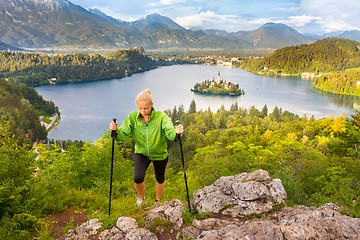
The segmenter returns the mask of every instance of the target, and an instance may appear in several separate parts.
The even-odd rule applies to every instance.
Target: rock
[[[119,230],[115,225],[114,227],[108,230],[102,231],[99,235],[98,239],[101,240],[111,239],[109,240],[123,239],[125,236],[125,234]]]
[[[136,220],[132,218],[126,217],[121,217],[117,219],[116,227],[122,231],[123,232],[128,232],[134,229],[138,228],[138,225]]]
[[[230,215],[234,217],[250,215],[254,213],[260,214],[269,211],[274,205],[283,203],[287,196],[284,188],[281,183],[281,179],[275,179],[271,180],[267,172],[263,170],[258,170],[251,173],[244,173],[234,176],[220,178],[211,185],[198,190],[194,193],[194,197],[191,203],[192,208],[196,208],[199,213],[211,212],[216,213],[223,211],[223,214]]]
[[[294,239],[349,239],[358,240],[360,235],[360,219],[344,216],[334,210],[334,204],[327,204],[317,209],[301,206],[297,208],[285,207],[276,214],[276,218],[269,220],[264,219],[244,222],[234,221],[228,222],[221,220],[208,219],[200,221],[194,220],[193,225],[199,229],[205,229],[194,239],[211,240],[215,240],[224,239],[228,240],[243,239],[249,239],[256,240],[260,239],[269,240]]]
[[[139,228],[136,220],[132,218],[126,217],[120,217],[117,221],[116,226],[115,226],[111,229],[106,230],[100,233],[99,238],[101,240],[108,240],[106,239],[115,240],[156,240],[158,239],[155,234],[151,233],[148,229],[143,228]]]
[[[182,226],[183,222],[183,217],[184,205],[178,200],[176,199],[169,202],[166,202],[158,207],[155,208],[148,213],[145,218],[146,226],[148,227],[155,219],[159,218],[163,220],[170,221],[173,225],[172,230],[171,228],[170,233],[177,230]]]
[[[218,229],[222,228],[227,225],[233,224],[235,222],[233,221],[222,220],[220,219],[214,218],[211,218],[203,220],[200,221],[196,219],[192,221],[193,226],[194,226],[199,229],[206,230]]]
[[[274,179],[268,184],[270,193],[275,204],[280,204],[284,202],[284,199],[288,198],[285,190],[280,179]]]
[[[284,235],[285,238],[290,239],[305,237],[309,239],[313,238],[318,239],[359,239],[360,233],[360,219],[342,215],[333,209],[335,207],[331,204],[327,204],[314,210],[307,207],[301,207],[296,209],[290,208],[284,208],[279,214],[279,226]]]
[[[178,234],[177,233],[176,239],[196,239],[199,234],[200,234],[200,230],[194,227],[190,226],[183,228]]]
[[[267,172],[264,170],[259,170],[255,171],[246,175],[246,177],[245,181],[255,181],[259,182],[268,181],[270,180],[270,176],[269,176],[268,172]]]
[[[195,239],[210,240],[217,240],[224,239],[228,240],[233,239],[252,239],[247,237],[246,233],[242,232],[242,230],[238,227],[235,225],[229,225],[219,230],[212,230],[204,231]]]
[[[73,240],[87,239],[92,235],[96,235],[97,233],[97,229],[99,229],[100,228],[102,223],[97,219],[92,219],[82,224],[74,230],[69,230],[67,234],[65,235],[64,239],[69,240]]]
[[[233,217],[238,217],[247,216],[256,213],[258,214],[265,213],[271,210],[275,203],[271,200],[265,199],[261,200],[253,201],[238,201],[234,202],[235,206],[224,210],[222,213],[225,215],[229,215]]]
[[[142,228],[136,228],[138,229],[133,229],[128,232],[123,239],[126,240],[156,240],[158,239],[155,234],[151,233],[148,229]]]

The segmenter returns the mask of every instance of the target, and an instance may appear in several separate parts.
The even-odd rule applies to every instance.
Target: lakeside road
[[[42,121],[40,121],[41,125],[45,127],[47,131],[52,125],[53,125],[55,121],[58,116],[57,114],[53,114],[52,117],[48,118],[52,121],[48,124]]]

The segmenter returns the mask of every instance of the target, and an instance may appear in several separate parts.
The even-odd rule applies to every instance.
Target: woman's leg
[[[157,182],[156,187],[156,200],[159,201],[161,200],[165,185],[165,182],[161,183],[161,184]]]
[[[144,180],[146,171],[148,167],[151,162],[146,156],[139,154],[135,154],[134,176],[135,188],[136,189],[138,198],[144,198],[145,194],[145,184]]]
[[[157,182],[156,187],[156,200],[159,201],[160,201],[164,190],[165,182],[165,172],[168,161],[168,158],[164,159],[166,160],[158,161],[153,161],[154,168],[155,170],[155,174]]]

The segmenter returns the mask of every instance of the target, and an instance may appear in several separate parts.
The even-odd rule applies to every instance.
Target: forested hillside
[[[325,38],[314,43],[282,48],[275,51],[271,56],[263,58],[253,59],[245,62],[241,67],[250,71],[274,74],[284,73],[289,74],[300,74],[304,72],[312,72],[316,73],[323,72],[328,72],[341,71],[349,68],[360,67],[360,43],[352,40],[340,38]]]
[[[260,110],[253,107],[246,109],[239,108],[236,102],[229,110],[221,109],[217,113],[196,110],[196,103],[192,102],[189,111],[185,112],[183,105],[167,111],[173,121],[180,119],[185,131],[182,137],[183,149],[185,156],[187,178],[191,197],[196,190],[212,183],[220,177],[262,169],[268,171],[272,178],[280,178],[288,194],[287,205],[320,206],[325,203],[332,202],[342,207],[345,214],[360,217],[360,157],[359,153],[360,135],[360,113],[356,112],[355,116],[329,117],[317,120],[313,118],[301,117],[277,107],[269,111],[266,105]],[[0,162],[2,167],[0,171],[1,222],[0,227],[0,237],[5,240],[10,236],[16,239],[29,239],[34,236],[42,237],[48,236],[53,224],[43,219],[45,215],[71,208],[85,208],[88,214],[104,222],[103,228],[108,228],[114,225],[118,216],[131,216],[138,220],[139,226],[143,226],[142,210],[134,208],[136,199],[133,181],[133,139],[115,145],[112,212],[117,213],[108,218],[108,202],[111,155],[111,143],[110,132],[96,142],[87,142],[80,146],[72,145],[62,153],[59,146],[53,145],[46,146],[42,145],[37,146],[39,153],[35,154],[22,147],[18,146],[16,138],[10,138],[7,127],[0,123]],[[176,198],[186,204],[186,193],[182,171],[180,152],[178,143],[169,143],[169,164],[165,174],[167,178],[163,201],[167,201]],[[155,197],[155,180],[153,168],[149,168],[146,178],[147,189],[146,194],[147,206],[151,206]],[[202,217],[194,211],[191,216],[186,211],[189,222],[196,217]],[[34,174],[36,166],[39,170]]]
[[[315,78],[313,83],[314,87],[329,92],[354,95],[360,96],[360,68],[354,68],[352,69],[346,69],[345,71],[337,72]]]
[[[20,142],[24,142],[25,138],[27,143],[31,143],[37,139],[46,139],[47,133],[44,127],[40,125],[39,116],[41,115],[50,116],[55,113],[60,113],[52,101],[46,101],[33,89],[23,84],[19,85],[14,85],[0,78],[0,123],[7,127],[8,131],[16,135]]]
[[[159,63],[154,61],[134,50],[119,50],[106,57],[102,56],[98,54],[94,55],[84,54],[50,55],[38,53],[14,53],[5,51],[0,53],[0,77],[6,78],[15,83],[23,83],[29,85],[49,84],[48,78],[56,78],[58,83],[86,81],[106,79],[116,78],[120,78],[131,74],[148,70],[155,68]]]
[[[327,38],[308,45],[302,45],[283,48],[275,51],[273,55],[263,58],[251,59],[240,65],[243,68],[258,74],[279,75],[300,75],[303,73],[313,74],[315,77],[313,84],[315,88],[330,92],[343,94],[360,95],[360,89],[358,84],[360,73],[360,43],[352,40],[340,38]]]

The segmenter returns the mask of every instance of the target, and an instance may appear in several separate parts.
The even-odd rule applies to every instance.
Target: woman
[[[156,183],[156,197],[155,202],[159,202],[162,196],[165,184],[165,171],[168,160],[168,156],[166,138],[170,140],[174,140],[176,135],[183,133],[183,129],[182,124],[174,127],[172,121],[164,112],[156,111],[153,107],[153,103],[150,90],[146,89],[137,94],[136,101],[139,110],[129,114],[121,125],[117,128],[117,123],[111,122],[110,127],[111,130],[117,130],[117,140],[125,140],[131,135],[133,136],[135,143],[135,156],[134,175],[135,187],[138,197],[136,203],[138,207],[144,203],[145,193],[145,185],[144,181],[146,170],[152,161],[155,171]]]

